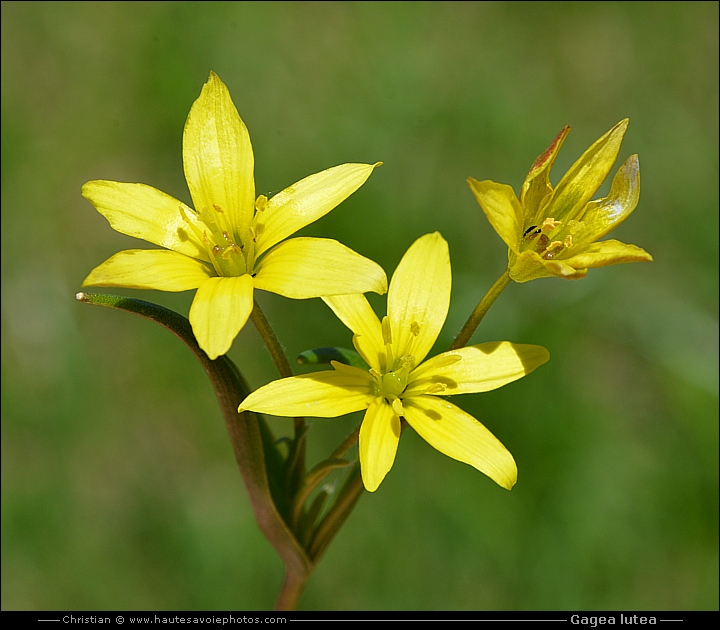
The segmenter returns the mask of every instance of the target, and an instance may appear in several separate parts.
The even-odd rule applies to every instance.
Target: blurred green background
[[[637,210],[612,236],[651,251],[656,262],[592,270],[583,282],[546,279],[507,288],[473,339],[543,344],[552,360],[528,378],[491,393],[454,399],[497,434],[519,462],[519,482],[510,494],[473,469],[440,455],[411,431],[404,433],[394,468],[375,495],[365,495],[319,565],[301,601],[301,609],[629,610],[718,608],[718,4],[714,2],[575,3],[235,2],[2,2],[2,609],[255,609],[272,607],[282,578],[282,565],[255,525],[210,384],[192,354],[170,333],[144,319],[77,303],[73,297],[87,273],[114,252],[144,244],[115,232],[79,193],[85,180],[107,179],[148,183],[189,203],[179,150],[185,117],[212,69],[226,82],[255,145],[257,193],[274,193],[310,174],[344,162],[385,162],[357,193],[302,234],[334,237],[392,271],[412,240],[438,229],[449,242],[455,280],[450,315],[436,348],[443,350],[504,266],[506,251],[466,187],[467,176],[519,186],[533,161],[566,123],[574,126],[553,169],[554,182],[591,143],[625,116],[632,120],[617,164],[639,153],[644,187]],[[319,300],[293,301],[262,292],[259,299],[291,356],[310,347],[350,344],[349,333]],[[256,387],[274,378],[273,365],[250,325],[237,338],[230,354]],[[357,417],[313,421],[309,458],[322,458],[360,421]],[[187,314],[192,293],[128,292]],[[289,428],[285,420],[272,419],[279,434]]]

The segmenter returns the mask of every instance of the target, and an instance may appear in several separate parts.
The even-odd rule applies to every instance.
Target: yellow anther
[[[572,247],[573,242],[572,235],[568,234],[565,239],[564,244],[565,248],[569,248]]]
[[[216,211],[220,213],[224,213],[224,212],[219,205],[215,204],[213,204],[213,207]]]
[[[390,323],[388,317],[384,315],[382,322],[382,332],[383,340],[386,345],[392,345],[392,333]]]
[[[553,230],[562,224],[562,222],[554,220],[554,218],[549,217],[544,220],[542,227],[543,231],[549,232]]]
[[[411,333],[416,337],[419,335],[420,331],[420,325],[415,321],[413,321],[410,327]]]
[[[414,368],[415,364],[415,357],[411,355],[403,355],[398,362],[398,370],[404,370],[407,374]]]
[[[427,395],[435,395],[440,394],[447,389],[447,385],[440,383],[435,383],[427,388],[423,393]]]
[[[399,417],[404,417],[404,411],[402,403],[398,397],[392,400],[391,405],[395,414]]]
[[[267,205],[268,199],[265,195],[259,195],[256,200],[255,203],[255,209],[259,212],[263,212],[265,209]]]

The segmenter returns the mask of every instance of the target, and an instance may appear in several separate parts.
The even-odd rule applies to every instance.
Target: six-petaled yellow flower
[[[152,187],[137,183],[91,181],[83,186],[83,195],[105,216],[115,230],[167,248],[163,250],[129,250],[120,252],[93,270],[82,284],[176,291],[198,289],[188,315],[199,345],[212,359],[227,352],[252,311],[254,288],[269,291],[291,298],[306,298],[372,291],[385,294],[388,282],[382,267],[331,239],[305,238],[284,239],[329,212],[363,184],[377,165],[344,164],[307,177],[269,199],[262,195],[255,199],[253,151],[248,133],[224,84],[213,72],[189,114],[183,134],[183,155],[184,171],[195,209]]]
[[[515,282],[525,282],[537,278],[555,276],[571,279],[584,278],[589,268],[600,267],[623,262],[652,261],[652,256],[639,247],[614,240],[595,242],[610,232],[629,216],[638,203],[640,191],[639,161],[637,155],[630,156],[615,176],[608,197],[595,200],[591,199],[608,175],[617,157],[628,123],[625,118],[593,144],[568,171],[553,190],[549,178],[550,170],[570,127],[563,129],[550,146],[534,163],[522,187],[519,201],[510,186],[488,181],[478,181],[469,177],[468,183],[491,224],[509,248],[509,275]]]
[[[286,416],[333,417],[366,409],[359,436],[359,454],[364,485],[370,491],[376,490],[394,463],[403,418],[428,442],[442,453],[473,466],[507,489],[513,488],[517,475],[516,463],[507,449],[477,420],[440,396],[489,391],[520,378],[548,360],[548,350],[539,346],[513,344],[506,342],[481,344],[449,351],[423,362],[438,336],[448,313],[451,284],[451,270],[447,243],[438,232],[419,238],[405,254],[391,280],[387,300],[387,316],[380,321],[363,295],[351,295],[322,298],[353,333],[353,345],[369,366],[366,370],[333,362],[334,369],[274,381],[251,394],[242,402],[239,409]]]

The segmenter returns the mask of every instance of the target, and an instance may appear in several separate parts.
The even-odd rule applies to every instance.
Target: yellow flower
[[[375,491],[393,464],[400,435],[400,419],[404,418],[425,440],[442,453],[476,468],[509,490],[516,483],[517,471],[513,456],[481,423],[440,396],[488,391],[520,378],[548,360],[548,350],[539,346],[513,344],[506,342],[480,344],[443,353],[422,363],[438,336],[448,312],[451,286],[451,270],[447,243],[438,232],[419,238],[404,255],[390,282],[387,312],[381,323],[363,294],[323,298],[343,323],[354,333],[353,344],[368,365],[369,371],[332,361],[334,371],[324,371],[278,380],[256,390],[241,403],[240,409],[286,416],[333,417],[366,409],[359,436],[359,454],[363,481],[367,490]]]
[[[269,199],[263,195],[255,198],[253,150],[247,130],[232,101],[226,86],[213,72],[191,109],[183,133],[183,160],[185,174],[195,210],[159,190],[143,184],[92,180],[83,186],[82,193],[119,232],[162,246],[165,250],[129,250],[120,252],[93,270],[82,284],[176,291],[198,289],[188,315],[200,347],[213,359],[227,352],[252,311],[254,288],[296,299],[372,291],[385,294],[388,282],[382,267],[331,239],[305,238],[282,240],[329,212],[363,184],[378,164],[344,164],[307,177]]]
[[[510,186],[469,178],[468,183],[491,224],[509,248],[509,273],[514,282],[524,282],[538,278],[554,276],[570,279],[584,278],[590,267],[600,267],[623,262],[652,261],[652,256],[641,248],[614,240],[595,242],[610,232],[629,216],[638,203],[640,190],[639,160],[637,155],[630,156],[615,176],[608,197],[590,201],[609,173],[617,157],[628,123],[625,118],[593,144],[570,169],[553,190],[549,180],[549,172],[570,127],[564,128],[545,152],[537,158],[523,184],[519,201]]]

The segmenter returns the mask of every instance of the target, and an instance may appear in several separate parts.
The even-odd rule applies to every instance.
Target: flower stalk
[[[452,350],[466,346],[472,336],[489,309],[502,292],[511,282],[510,274],[507,268],[477,305],[461,330],[457,335],[448,349]]]

